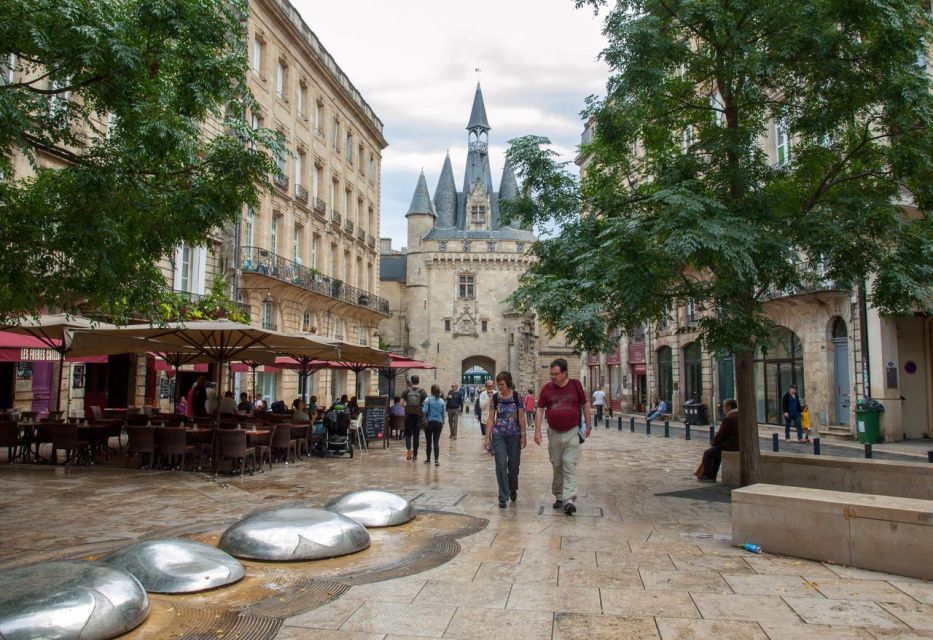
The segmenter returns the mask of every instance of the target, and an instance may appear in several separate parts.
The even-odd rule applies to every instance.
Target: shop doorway
[[[772,335],[770,348],[766,350],[756,345],[754,369],[755,373],[756,411],[758,422],[781,425],[783,421],[781,406],[781,399],[792,383],[797,385],[799,397],[805,402],[806,396],[803,363],[803,352],[802,345],[796,334],[784,327],[778,326]]]
[[[835,385],[835,415],[837,424],[847,426],[849,422],[850,404],[849,369],[849,360],[848,337],[846,324],[842,319],[837,317],[833,325],[832,332],[833,354]]]

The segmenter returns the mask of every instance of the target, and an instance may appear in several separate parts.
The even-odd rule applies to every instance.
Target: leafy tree
[[[210,231],[236,220],[244,203],[255,203],[274,166],[271,154],[283,151],[279,136],[267,130],[252,130],[243,120],[252,100],[246,86],[245,3],[233,0],[0,0],[0,67],[0,174],[0,320],[39,311],[47,307],[69,310],[86,303],[116,318],[139,312],[158,319],[165,280],[156,263],[181,243],[204,245]]]
[[[532,249],[538,259],[512,297],[518,307],[532,311],[582,349],[607,347],[607,329],[633,330],[639,323],[664,319],[676,305],[692,299],[703,314],[698,324],[702,342],[712,352],[734,352],[741,421],[741,484],[756,482],[760,476],[752,365],[755,345],[766,346],[772,327],[762,306],[774,292],[800,291],[828,280],[854,287],[870,278],[870,302],[884,313],[910,313],[933,308],[933,230],[927,214],[933,201],[933,108],[930,80],[920,54],[930,45],[930,26],[921,3],[908,0],[642,0],[576,0],[603,16],[608,45],[601,55],[611,70],[604,99],[591,98],[584,114],[594,125],[594,139],[581,149],[588,162],[579,183],[542,138],[530,136],[511,141],[508,158],[524,181],[523,195],[506,206],[507,218],[559,227],[560,233],[539,241]]]

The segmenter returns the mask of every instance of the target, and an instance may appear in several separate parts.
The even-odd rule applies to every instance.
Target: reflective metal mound
[[[106,557],[102,561],[112,567],[124,570],[136,577],[148,592],[168,594],[192,593],[235,583],[244,576],[244,569],[238,561],[228,554],[212,546],[194,541],[174,538],[135,543]]]
[[[404,524],[415,518],[415,509],[409,501],[395,494],[379,490],[363,490],[344,494],[328,502],[325,509],[341,514],[367,527],[388,527]]]
[[[54,561],[25,566],[0,574],[0,638],[7,640],[23,640],[41,638],[48,640],[104,640],[126,633],[145,621],[149,611],[149,600],[146,592],[137,580],[128,573],[99,563],[86,561]]]
[[[357,552],[367,548],[370,544],[370,537],[365,527],[350,519],[330,511],[304,507],[288,506],[253,513],[228,528],[221,538],[219,547],[235,557],[269,561],[295,561],[325,559]]]

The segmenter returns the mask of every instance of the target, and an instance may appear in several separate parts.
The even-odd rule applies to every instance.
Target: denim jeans
[[[419,448],[420,432],[420,423],[422,416],[419,414],[406,414],[405,419],[405,429],[404,433],[406,449],[413,450],[413,454],[416,458]]]
[[[785,417],[785,438],[790,439],[790,432],[792,425],[796,427],[797,439],[801,440],[803,439],[801,418],[800,414],[789,414],[789,417]]]
[[[439,441],[443,426],[443,422],[428,421],[425,431],[426,460],[431,460],[432,446],[433,443],[434,457],[435,461],[438,461],[439,451]]]
[[[521,452],[521,435],[503,436],[494,434],[491,438],[491,447],[495,457],[495,466],[498,489],[498,497],[500,502],[507,502],[510,492],[517,492]]]

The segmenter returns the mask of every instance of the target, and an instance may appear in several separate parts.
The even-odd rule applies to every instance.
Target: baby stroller
[[[348,454],[352,459],[354,455],[352,442],[349,436],[350,415],[346,408],[336,404],[332,409],[325,414],[324,421],[325,433],[315,446],[315,452],[321,457],[328,455],[341,455]]]

